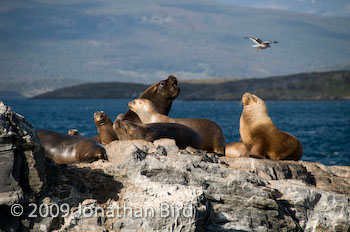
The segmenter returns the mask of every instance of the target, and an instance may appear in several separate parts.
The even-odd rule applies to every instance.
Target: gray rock
[[[0,229],[11,231],[16,230],[20,228],[19,218],[11,217],[9,207],[15,203],[22,203],[27,204],[35,202],[45,190],[47,182],[46,175],[46,165],[44,159],[44,153],[39,141],[32,126],[21,115],[14,113],[11,109],[0,102],[0,218],[10,218],[6,221],[1,220],[0,225]]]
[[[173,140],[163,139],[152,143],[140,140],[126,141],[114,141],[105,146],[109,161],[101,160],[91,163],[82,163],[65,166],[51,166],[46,170],[48,174],[47,192],[35,198],[37,204],[46,204],[50,207],[65,204],[69,207],[69,215],[64,215],[62,211],[55,217],[39,217],[34,220],[23,217],[20,222],[27,230],[38,231],[191,231],[350,231],[350,167],[328,166],[313,162],[277,161],[248,158],[236,158],[218,157],[214,154],[188,147],[184,151],[177,148]],[[10,159],[12,148],[16,143],[12,142],[13,137],[4,137],[1,147],[7,152],[4,156],[8,157],[6,163],[17,163]],[[40,186],[39,182],[32,181],[32,186]],[[20,156],[25,160],[29,159],[25,154]],[[17,189],[22,186],[17,181]],[[10,173],[8,169],[3,173]]]
[[[46,180],[44,153],[34,129],[21,115],[14,113],[11,109],[0,102],[0,151],[4,160],[0,163],[4,168],[3,170],[8,169],[7,174],[9,178],[13,177],[20,185],[27,193],[31,193],[37,195],[45,188]],[[7,173],[2,173],[1,178],[5,177]],[[6,189],[5,187],[0,189]]]
[[[191,231],[314,231],[322,230],[335,231],[348,231],[350,191],[346,189],[350,170],[345,167],[327,167],[317,163],[306,162],[262,160],[249,158],[234,159],[223,157],[219,158],[214,155],[194,149],[179,150],[171,140],[162,140],[152,143],[141,141],[116,141],[106,146],[107,153],[111,162],[105,162],[101,161],[90,164],[77,164],[78,169],[89,167],[91,170],[98,169],[122,183],[123,187],[118,195],[118,200],[111,200],[99,205],[105,207],[118,205],[122,208],[129,207],[136,209],[154,207],[154,217],[130,217],[123,215],[119,218],[105,218],[101,226],[109,230],[126,231],[166,231],[170,230]],[[189,217],[184,217],[180,210],[177,215],[170,215],[164,218],[160,216],[162,202],[171,206],[178,204],[191,205],[194,213]],[[339,181],[329,185],[327,190],[321,183],[326,176],[344,181],[343,188],[336,188]],[[80,223],[84,223],[86,219],[80,218]],[[315,174],[310,170],[318,170]]]

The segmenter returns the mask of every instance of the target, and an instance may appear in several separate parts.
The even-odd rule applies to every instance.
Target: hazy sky
[[[266,8],[283,10],[292,11],[311,14],[315,14],[324,16],[335,17],[350,17],[350,0],[216,0],[220,2],[230,3],[239,6],[249,7]]]

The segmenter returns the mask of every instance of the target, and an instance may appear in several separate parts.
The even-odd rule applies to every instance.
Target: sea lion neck
[[[144,95],[146,96],[140,96],[140,98],[142,98],[150,100],[152,99],[152,103],[153,103],[156,109],[158,109],[159,113],[163,114],[168,115],[172,105],[172,103],[175,98],[171,97],[169,97],[164,100],[164,97],[160,95],[156,95],[152,97],[148,97],[148,95]]]
[[[155,122],[157,117],[161,116],[163,114],[161,114],[156,111],[151,112],[147,110],[148,111],[142,111],[141,113],[137,113],[138,116],[143,124],[153,123]]]
[[[244,121],[250,125],[251,125],[255,126],[261,124],[272,124],[273,126],[273,123],[271,119],[268,114],[266,107],[264,107],[260,105],[255,104],[251,104],[243,107],[242,116],[244,116]]]

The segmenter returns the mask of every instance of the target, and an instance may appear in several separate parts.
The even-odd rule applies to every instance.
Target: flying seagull
[[[279,43],[276,41],[264,41],[264,43],[261,39],[253,37],[244,37],[245,39],[249,39],[253,41],[253,42],[257,44],[253,45],[252,46],[252,47],[256,47],[257,48],[256,51],[260,51],[258,50],[263,49],[269,48],[271,43]]]

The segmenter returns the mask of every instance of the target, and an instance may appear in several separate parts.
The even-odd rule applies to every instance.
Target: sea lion
[[[82,136],[72,136],[52,131],[44,130],[37,130],[36,132],[41,141],[45,151],[45,155],[56,163],[59,164],[68,164],[80,162],[88,162],[100,159],[107,159],[105,149],[99,144],[91,139],[80,137]]]
[[[225,152],[225,156],[228,157],[234,158],[247,156],[248,150],[244,144],[245,143],[239,142],[232,142],[227,144],[226,145]]]
[[[103,111],[98,111],[94,113],[94,121],[97,128],[98,135],[100,144],[105,145],[111,142],[111,141],[118,140],[118,136],[117,135],[113,129],[113,124],[108,115]]]
[[[303,150],[301,142],[294,136],[278,129],[276,127],[269,116],[265,102],[254,94],[246,93],[242,96],[243,110],[240,119],[240,134],[242,142],[244,143],[249,151],[249,155],[276,160],[299,160],[302,156]]]
[[[129,103],[129,108],[137,114],[143,124],[154,123],[175,123],[184,125],[192,129],[198,133],[201,137],[202,143],[201,149],[221,154],[225,154],[225,140],[223,132],[219,125],[212,121],[206,119],[196,118],[172,118],[165,115],[159,113],[154,105],[150,100],[146,99],[136,99]]]
[[[141,99],[147,99],[151,100],[157,109],[161,114],[168,115],[169,112],[172,105],[173,100],[178,96],[180,92],[180,88],[178,87],[177,78],[171,75],[165,80],[162,80],[154,84],[145,90],[139,97]],[[132,111],[129,108],[122,119],[127,120],[134,122],[139,123],[141,122],[138,116]]]
[[[78,130],[76,129],[69,129],[68,131],[68,135],[73,136],[80,136],[80,134]]]
[[[133,140],[142,139],[151,142],[158,139],[165,138],[174,139],[177,145],[180,149],[184,149],[189,146],[200,150],[201,144],[201,139],[199,134],[190,128],[186,126],[180,124],[170,123],[155,123],[147,124],[135,123],[130,121],[124,120],[120,120],[116,119],[113,124],[113,128],[118,135],[120,140]]]

